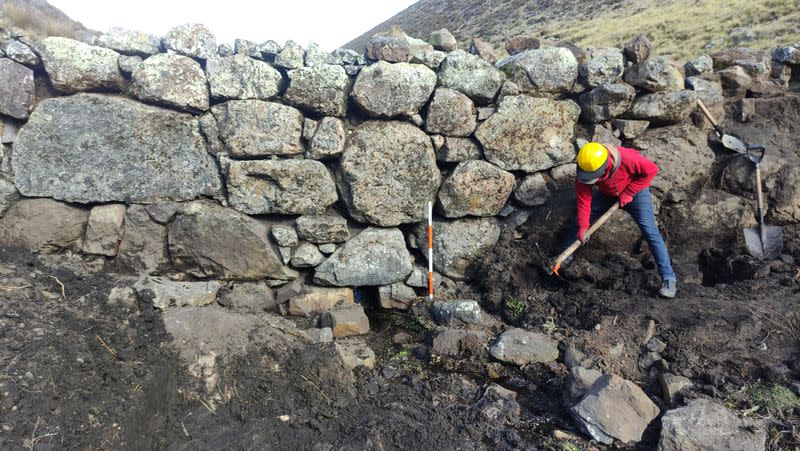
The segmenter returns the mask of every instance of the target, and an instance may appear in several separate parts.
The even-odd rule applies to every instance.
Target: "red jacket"
[[[618,146],[621,162],[613,176],[609,177],[613,164],[609,164],[606,173],[595,185],[601,193],[609,197],[620,198],[628,202],[638,192],[648,187],[659,170],[655,163],[644,157],[635,149]],[[577,222],[579,230],[579,235],[588,229],[590,225],[591,205],[593,185],[584,184],[576,180],[577,208]]]

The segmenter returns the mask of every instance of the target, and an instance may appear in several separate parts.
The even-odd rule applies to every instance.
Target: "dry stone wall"
[[[568,187],[578,146],[587,139],[633,143],[662,165],[662,177],[655,190],[657,196],[688,189],[707,176],[715,157],[704,141],[704,120],[693,112],[698,97],[719,114],[725,96],[766,95],[786,90],[800,64],[800,49],[785,46],[770,53],[740,48],[702,56],[681,66],[665,58],[649,58],[653,45],[640,36],[623,48],[580,49],[568,43],[548,43],[517,37],[508,41],[511,55],[498,61],[483,45],[472,45],[470,54],[434,33],[430,44],[394,31],[373,37],[363,55],[343,48],[327,54],[313,44],[305,49],[293,43],[237,41],[234,47],[222,44],[202,25],[182,25],[160,38],[116,28],[88,43],[52,37],[33,43],[5,34],[0,49],[0,111],[3,147],[0,185],[0,245],[18,245],[42,252],[65,249],[95,255],[145,275],[232,280],[256,280],[275,288],[295,279],[336,287],[379,286],[384,305],[403,309],[424,285],[425,205],[436,202],[434,261],[437,281],[466,278],[469,266],[499,240],[502,219],[546,203],[554,191]],[[675,148],[692,147],[691,166],[675,160]],[[681,131],[661,126],[680,123]]]

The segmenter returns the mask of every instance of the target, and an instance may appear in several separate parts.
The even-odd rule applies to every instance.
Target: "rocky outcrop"
[[[397,229],[367,228],[349,241],[332,254],[330,258],[317,267],[314,276],[314,281],[323,285],[350,286],[374,286],[387,285],[404,280],[412,272],[412,259],[406,248],[403,234]]]
[[[208,153],[196,117],[144,105],[128,99],[90,94],[81,94],[76,96],[48,99],[40,103],[28,122],[20,131],[15,143],[14,183],[23,195],[34,197],[48,197],[73,202],[88,203],[118,201],[147,202],[157,200],[190,200],[200,196],[220,197],[221,183],[214,161]]]
[[[266,278],[284,280],[296,278],[296,273],[284,267],[277,253],[269,242],[267,236],[268,230],[267,226],[245,215],[209,202],[200,201],[188,204],[180,209],[169,227],[168,241],[170,256],[175,267],[195,277],[202,278],[241,279],[259,279]]]
[[[42,40],[38,45],[38,51],[41,56],[45,70],[54,88],[63,93],[68,94],[84,91],[113,91],[120,90],[125,82],[119,70],[118,63],[119,54],[109,49],[93,46],[67,38],[57,37],[49,37]]]
[[[206,111],[209,107],[209,93],[206,77],[199,63],[189,57],[173,54],[159,54],[150,57],[143,61],[133,73],[131,89],[134,96],[146,102],[172,107],[186,111],[195,112]]]
[[[506,170],[538,171],[569,162],[575,157],[575,149],[572,141],[574,134],[574,127],[580,113],[580,107],[572,101],[557,101],[520,95],[504,97],[500,103],[497,112],[479,126],[475,135],[481,143],[487,160]]]
[[[210,88],[210,94],[213,98],[222,100],[235,99],[251,99],[268,100],[276,96],[281,88],[282,80],[281,74],[269,64],[241,54],[237,54],[229,57],[210,58],[206,64],[205,72]]]
[[[437,81],[436,74],[424,65],[404,63],[391,64],[384,61],[380,61],[361,70],[353,86],[352,97],[359,106],[371,116],[384,117],[393,117],[403,115],[409,116],[417,113],[428,100],[434,90]]]
[[[351,134],[341,160],[337,178],[342,198],[351,216],[358,221],[385,227],[420,221],[425,217],[425,202],[433,198],[439,186],[440,176],[431,142],[426,134],[412,125],[404,122],[386,122],[370,121],[361,125]]]

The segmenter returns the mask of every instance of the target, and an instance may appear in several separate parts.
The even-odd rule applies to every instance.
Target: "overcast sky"
[[[414,0],[284,0],[280,1],[208,0],[49,0],[49,3],[59,8],[72,18],[83,23],[86,27],[103,32],[114,26],[142,31],[161,36],[171,27],[185,23],[203,23],[213,31],[220,43],[225,42],[232,44],[235,38],[249,39],[260,43],[270,39],[281,42],[291,39],[304,46],[310,42],[317,42],[323,49],[332,50],[341,46],[414,3]]]

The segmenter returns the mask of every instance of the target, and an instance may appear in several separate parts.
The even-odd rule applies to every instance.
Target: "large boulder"
[[[217,55],[217,48],[216,39],[212,32],[206,27],[200,24],[183,24],[169,30],[163,39],[163,43],[166,48],[179,54],[201,60],[205,60],[213,57]]]
[[[202,196],[221,197],[221,183],[214,159],[208,152],[196,117],[141,104],[128,99],[91,94],[81,94],[71,97],[51,98],[41,102],[19,134],[14,145],[14,182],[23,195],[34,197],[47,197],[74,202],[89,203],[117,201],[150,202],[156,200],[189,200]]]
[[[353,86],[352,96],[356,103],[368,113],[373,116],[390,117],[405,115],[409,116],[417,113],[428,100],[436,85],[437,79],[436,74],[424,65],[404,63],[391,64],[384,61],[380,61],[361,70]]]
[[[437,50],[448,52],[454,51],[457,47],[457,43],[456,39],[450,31],[444,28],[431,32],[428,38],[428,42]]]
[[[302,153],[303,147],[301,139],[303,122],[303,114],[295,108],[277,103],[258,100],[232,100],[222,104],[216,105],[211,110],[218,123],[220,136],[232,158],[248,158],[272,155],[293,155]]]
[[[352,217],[361,222],[387,227],[420,221],[425,218],[425,203],[434,197],[440,183],[440,175],[431,141],[426,134],[409,123],[369,121],[359,126],[350,136],[337,173],[337,179],[343,201]]]
[[[454,279],[464,279],[469,268],[477,259],[493,247],[500,238],[500,226],[495,218],[484,218],[468,219],[464,218],[451,221],[433,221],[433,263],[436,271]],[[416,242],[420,249],[425,249],[427,245],[426,227],[422,224],[415,229]]]
[[[574,56],[568,49],[558,47],[544,49],[528,50],[500,61],[497,65],[508,77],[512,82],[516,83],[523,92],[538,96],[557,97],[570,92],[578,76],[578,63]]]
[[[697,399],[692,401],[686,406],[668,411],[661,419],[662,427],[659,443],[658,451],[697,451],[708,450],[731,451],[763,451],[766,447],[767,431],[762,421],[746,418],[741,418],[735,413],[719,404],[707,399]]]
[[[351,86],[351,81],[343,67],[336,65],[319,65],[312,67],[306,67],[294,70],[288,71],[289,85],[284,96],[288,102],[300,108],[307,109],[320,114],[342,117],[346,115],[348,98]]]
[[[175,268],[199,278],[244,279],[260,279],[267,278],[285,280],[296,278],[296,274],[283,265],[279,256],[268,240],[268,229],[266,225],[248,216],[207,201],[199,201],[184,205],[170,224],[168,238],[169,253]]]
[[[321,213],[338,200],[335,183],[329,171],[322,162],[312,160],[263,160],[231,161],[228,169],[227,184],[230,205],[237,210],[249,214],[308,214]]]
[[[435,92],[429,106],[425,126],[426,131],[431,134],[440,134],[445,136],[464,137],[471,135],[477,126],[477,112],[473,102],[465,95],[455,90],[447,88],[439,88]]]
[[[356,236],[348,241],[327,260],[317,267],[314,276],[314,282],[324,285],[349,286],[376,286],[387,285],[404,280],[412,271],[412,259],[406,247],[402,232],[395,228],[384,229],[380,228],[367,228]]]
[[[675,188],[685,190],[702,182],[710,176],[715,157],[713,150],[708,146],[707,137],[703,131],[690,125],[649,129],[643,134],[632,141],[632,147],[640,150],[643,155],[656,163],[660,169],[659,177],[666,189]]]
[[[7,58],[0,58],[0,90],[0,114],[10,116],[17,119],[23,119],[27,118],[34,101],[34,76],[32,70]]]
[[[571,409],[573,416],[581,427],[594,439],[605,444],[612,444],[615,439],[625,443],[634,443],[640,441],[643,433],[652,420],[658,416],[660,410],[637,385],[611,373],[598,378],[587,391],[582,400]]]
[[[636,95],[636,91],[632,86],[623,83],[615,84],[601,85],[580,96],[579,101],[582,108],[582,118],[589,122],[596,123],[606,121],[620,115],[629,109]]]
[[[440,86],[457,90],[466,95],[479,105],[485,105],[492,102],[496,96],[505,78],[502,73],[492,65],[479,57],[468,53],[462,50],[457,50],[448,54],[439,67],[438,74]]]
[[[624,79],[627,83],[635,87],[643,89],[650,92],[671,91],[676,91],[684,89],[684,76],[667,58],[652,58],[640,63],[632,66],[625,70]]]
[[[558,101],[542,98],[535,98],[524,95],[504,97],[497,111],[479,126],[475,135],[483,146],[486,159],[505,170],[522,170],[528,172],[535,172],[569,162],[576,156],[573,142],[574,128],[580,113],[580,107],[572,101]]]
[[[592,48],[588,50],[592,58],[585,63],[580,65],[579,70],[581,81],[590,87],[595,87],[610,84],[617,83],[625,70],[625,59],[621,50],[617,48]]]
[[[93,46],[67,38],[59,37],[48,37],[39,42],[37,49],[41,57],[46,72],[54,88],[62,93],[69,94],[84,91],[96,90],[111,91],[120,90],[124,85],[124,79],[118,67],[118,60],[119,54],[109,49]]]
[[[305,63],[305,50],[300,45],[290,39],[285,44],[282,50],[274,57],[274,64],[288,70],[297,69],[303,67]]]
[[[637,98],[629,111],[623,117],[631,119],[647,120],[654,124],[662,125],[678,123],[686,119],[696,107],[697,93],[689,90],[683,90],[679,91],[667,91],[648,94]]]
[[[205,72],[209,83],[211,96],[216,99],[254,99],[267,100],[276,96],[281,88],[282,78],[281,74],[268,63],[254,59],[246,55],[238,54],[228,57],[211,58],[207,61]]]
[[[555,361],[559,357],[558,342],[547,335],[541,333],[528,331],[518,328],[514,328],[504,332],[498,339],[496,343],[489,348],[489,353],[495,358],[501,361],[515,364],[521,366],[536,363],[547,363]]]
[[[176,108],[192,112],[206,111],[209,106],[209,94],[206,76],[198,62],[188,57],[175,54],[158,54],[145,59],[132,74],[131,93],[143,101]]]
[[[19,247],[40,252],[57,251],[67,248],[79,249],[88,220],[89,211],[49,199],[23,199],[16,202],[8,209],[0,220],[0,245]]]
[[[373,35],[366,44],[366,57],[372,60],[381,60],[389,62],[407,62],[410,57],[410,44],[405,34],[400,29],[394,28],[386,32]]]
[[[505,171],[490,163],[482,160],[471,160],[460,163],[444,181],[438,194],[438,200],[445,217],[452,218],[457,218],[465,216],[493,216],[498,214],[513,191],[515,184],[515,176],[509,172]]]
[[[145,57],[159,53],[161,44],[160,39],[154,36],[142,32],[115,27],[111,29],[106,33],[101,35],[96,39],[95,43],[99,46],[114,50],[123,55],[136,55]]]

